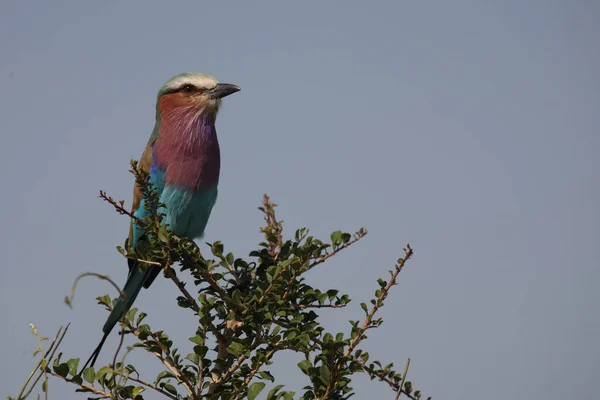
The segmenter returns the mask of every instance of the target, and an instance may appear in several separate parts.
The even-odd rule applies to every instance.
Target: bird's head
[[[193,115],[198,117],[200,114],[215,117],[222,98],[241,90],[238,86],[232,84],[220,83],[213,77],[202,73],[181,73],[169,79],[161,88],[158,93],[157,104],[157,112],[164,115],[166,114]]]

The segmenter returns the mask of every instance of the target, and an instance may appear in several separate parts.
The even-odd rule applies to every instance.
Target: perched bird
[[[170,78],[160,89],[157,96],[155,127],[138,165],[150,173],[150,181],[160,195],[160,203],[166,204],[163,221],[176,236],[192,239],[202,236],[216,199],[220,168],[220,151],[215,126],[216,116],[222,98],[241,90],[237,85],[221,83],[211,76],[199,73],[183,73]],[[162,269],[156,266],[141,270],[135,260],[128,259],[129,273],[123,291],[126,299],[119,298],[103,327],[104,336],[82,370],[89,364],[93,366],[106,339],[114,327],[133,304],[142,287],[148,288]],[[136,184],[134,188],[132,212],[136,217],[141,219],[147,216],[140,189]],[[143,236],[143,229],[131,220],[128,244],[134,249]]]

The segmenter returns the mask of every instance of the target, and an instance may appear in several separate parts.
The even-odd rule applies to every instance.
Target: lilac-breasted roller
[[[166,204],[163,221],[175,235],[191,239],[200,238],[203,234],[212,209],[216,201],[220,167],[220,152],[215,125],[216,117],[222,98],[240,90],[236,85],[221,83],[211,76],[199,73],[183,73],[170,78],[160,89],[157,96],[155,127],[138,165],[150,173],[150,181],[160,195],[160,203]],[[162,269],[156,266],[141,270],[135,260],[128,259],[129,273],[123,291],[126,299],[119,298],[103,327],[104,336],[86,364],[93,366],[102,347],[110,332],[132,305],[142,287],[148,288]],[[137,184],[134,188],[132,212],[139,219],[148,216],[140,190]],[[132,219],[130,226],[129,245],[134,249],[144,232]]]

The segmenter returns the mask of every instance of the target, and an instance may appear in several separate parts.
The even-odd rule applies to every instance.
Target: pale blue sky
[[[417,251],[383,310],[384,327],[372,332],[364,349],[401,369],[407,357],[412,359],[409,377],[426,394],[438,399],[596,399],[600,394],[599,242],[600,152],[600,4],[592,1],[537,1],[338,2],[186,3],[146,2],[2,1],[0,17],[0,113],[3,139],[0,154],[3,186],[0,243],[3,265],[0,286],[4,368],[0,378],[1,395],[14,395],[29,372],[37,344],[27,325],[33,321],[45,335],[53,335],[60,324],[73,323],[62,349],[69,356],[87,357],[98,342],[106,313],[93,300],[111,289],[96,279],[82,282],[72,311],[62,303],[75,277],[84,270],[106,273],[121,282],[126,274],[125,262],[113,248],[123,243],[129,223],[96,197],[100,188],[119,199],[130,201],[132,180],[127,171],[129,159],[139,157],[153,126],[155,93],[167,78],[182,71],[201,71],[242,87],[242,91],[226,99],[217,123],[223,160],[219,199],[207,228],[206,241],[222,240],[237,256],[245,256],[260,238],[261,215],[256,209],[263,193],[272,195],[289,232],[304,225],[325,238],[334,230],[370,229],[365,240],[308,278],[320,288],[338,287],[354,298],[348,309],[326,314],[325,325],[334,332],[350,330],[347,320],[361,316],[360,302],[368,300],[379,276],[384,276],[409,241]],[[137,305],[150,313],[149,322],[166,327],[177,341],[192,336],[193,327],[183,310],[172,312],[176,288],[161,278],[138,298]],[[306,384],[295,369],[296,358],[283,356],[274,372],[279,381],[296,390]],[[357,399],[394,398],[386,385],[359,378],[354,384]],[[53,381],[50,390],[53,399],[82,398],[70,386]],[[131,359],[158,368],[151,357],[140,352]],[[118,335],[112,335],[107,350],[115,346]]]

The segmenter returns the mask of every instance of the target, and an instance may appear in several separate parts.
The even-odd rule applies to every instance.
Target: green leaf
[[[171,372],[167,371],[161,371],[157,376],[157,377],[155,380],[156,383],[160,382],[161,380],[169,378],[173,378],[175,377]]]
[[[274,378],[271,374],[270,372],[266,371],[259,371],[258,373],[260,377],[266,380],[268,380],[272,382],[274,382],[275,379]]]
[[[167,230],[166,225],[161,225],[158,232],[158,238],[161,242],[166,243],[168,240],[167,234]]]
[[[283,393],[283,399],[286,400],[293,400],[293,396],[295,395],[295,392],[291,391],[287,392],[286,391],[284,395]]]
[[[342,232],[338,230],[333,232],[330,237],[331,237],[332,244],[335,246],[341,243],[342,241],[342,237],[343,233]]]
[[[137,308],[131,308],[126,314],[126,320],[132,322],[138,310]]]
[[[142,321],[147,315],[146,313],[142,312],[138,315],[136,322],[136,325],[139,325]]]
[[[75,358],[73,359],[69,359],[67,362],[67,364],[69,368],[69,373],[74,376],[78,375],[77,374],[78,365],[80,360],[79,358]]]
[[[258,395],[264,388],[267,385],[263,382],[256,382],[252,384],[251,384],[248,390],[248,400],[254,400]]]
[[[99,382],[106,374],[113,372],[112,368],[108,367],[109,366],[104,366],[99,369],[96,374],[96,378]]]
[[[237,342],[233,342],[227,347],[227,351],[231,354],[235,356],[237,356],[243,352],[244,350],[244,346],[241,344]]]
[[[180,296],[176,299],[179,307],[184,308],[191,308],[191,304],[189,300],[185,297],[184,296]]]
[[[98,297],[95,299],[99,302],[97,303],[108,307],[112,305],[112,303],[111,299],[107,293],[106,295]]]
[[[87,367],[83,372],[83,377],[87,383],[93,383],[95,379],[95,371],[93,367]]]
[[[321,364],[320,371],[320,376],[325,385],[328,385],[330,380],[330,371],[329,367],[325,364]]]
[[[269,392],[267,396],[267,400],[275,400],[276,398],[275,396],[277,393],[284,385],[278,385],[269,391]]]
[[[200,358],[200,357],[198,354],[194,353],[189,353],[185,358],[192,362],[192,363],[196,365],[199,364]]]
[[[168,383],[167,383],[165,384],[164,384],[163,388],[170,393],[174,395],[177,395],[177,391],[174,386]]]
[[[55,373],[62,377],[66,377],[69,373],[69,365],[66,363],[62,363],[57,366],[54,366],[53,369]]]
[[[134,388],[132,392],[132,397],[134,398],[140,394],[145,390],[145,388],[141,386],[138,386]]]
[[[348,233],[343,233],[342,235],[342,239],[343,243],[348,243],[351,239],[351,235]]]
[[[201,357],[203,357],[207,354],[208,350],[209,350],[207,346],[202,346],[198,345],[193,348],[195,354],[197,354]]]
[[[300,362],[297,365],[302,371],[304,373],[307,375],[309,375],[309,370],[312,366],[311,362],[308,360],[304,360]]]

